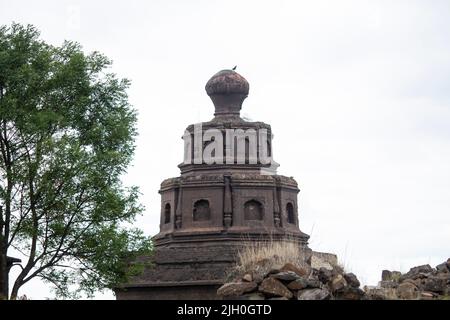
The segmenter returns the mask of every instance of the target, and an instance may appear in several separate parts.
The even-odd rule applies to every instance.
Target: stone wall
[[[334,268],[333,267],[338,265],[338,260],[337,255],[330,253],[320,252],[314,251],[312,252],[311,261],[311,267],[317,269],[319,269],[323,267],[330,270]]]

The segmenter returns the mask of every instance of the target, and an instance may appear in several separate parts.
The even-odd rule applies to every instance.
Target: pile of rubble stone
[[[223,285],[217,292],[220,297],[227,299],[258,300],[268,299],[277,300],[287,300],[291,299],[306,300],[322,300],[331,299],[358,300],[364,297],[364,291],[360,289],[360,283],[355,275],[351,273],[345,273],[342,268],[335,266],[331,268],[327,268],[323,267],[318,270],[310,268],[301,268],[289,263],[285,264],[281,269],[270,269],[266,268],[263,261],[256,266],[252,272],[246,273],[241,277]]]
[[[265,261],[259,262],[252,271],[248,272],[221,286],[217,292],[218,296],[224,299],[257,300],[269,299],[274,300],[288,300],[292,299],[301,300],[377,300],[400,299],[448,299],[450,294],[450,258],[447,261],[433,268],[429,265],[424,265],[412,268],[405,274],[395,271],[383,270],[382,279],[377,287],[364,287],[364,291],[360,287],[360,282],[353,273],[347,273],[339,266],[315,268],[302,268],[289,263],[278,269],[266,267]]]
[[[441,263],[434,268],[427,264],[411,268],[407,273],[403,274],[398,271],[383,270],[382,274],[382,278],[377,287],[365,287],[365,293],[369,299],[418,299],[422,300],[441,299],[450,299],[450,258],[445,262]]]

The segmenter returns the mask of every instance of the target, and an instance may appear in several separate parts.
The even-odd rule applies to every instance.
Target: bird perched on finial
[[[235,71],[237,67],[237,65],[233,67],[232,70]]]

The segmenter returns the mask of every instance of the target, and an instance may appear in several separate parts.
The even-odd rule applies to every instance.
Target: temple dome
[[[205,86],[205,90],[212,100],[215,107],[215,117],[228,116],[239,117],[241,107],[244,99],[248,96],[249,90],[249,84],[247,80],[235,71],[231,70],[222,70],[212,76]]]

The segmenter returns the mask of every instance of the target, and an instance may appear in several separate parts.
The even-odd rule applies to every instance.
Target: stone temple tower
[[[251,241],[289,241],[297,243],[301,251],[310,252],[307,246],[308,235],[300,231],[299,224],[297,195],[299,190],[295,179],[275,174],[278,164],[272,160],[272,134],[270,125],[262,122],[249,122],[239,117],[242,104],[249,92],[249,82],[233,70],[224,70],[215,74],[207,83],[205,88],[215,107],[214,118],[210,121],[188,126],[183,136],[184,144],[184,161],[179,166],[181,173],[179,177],[167,179],[162,182],[160,191],[161,197],[160,231],[154,238],[155,253],[150,257],[141,257],[142,260],[150,262],[143,273],[116,290],[117,299],[214,299],[217,288],[224,283],[227,270],[235,264],[237,251]]]

